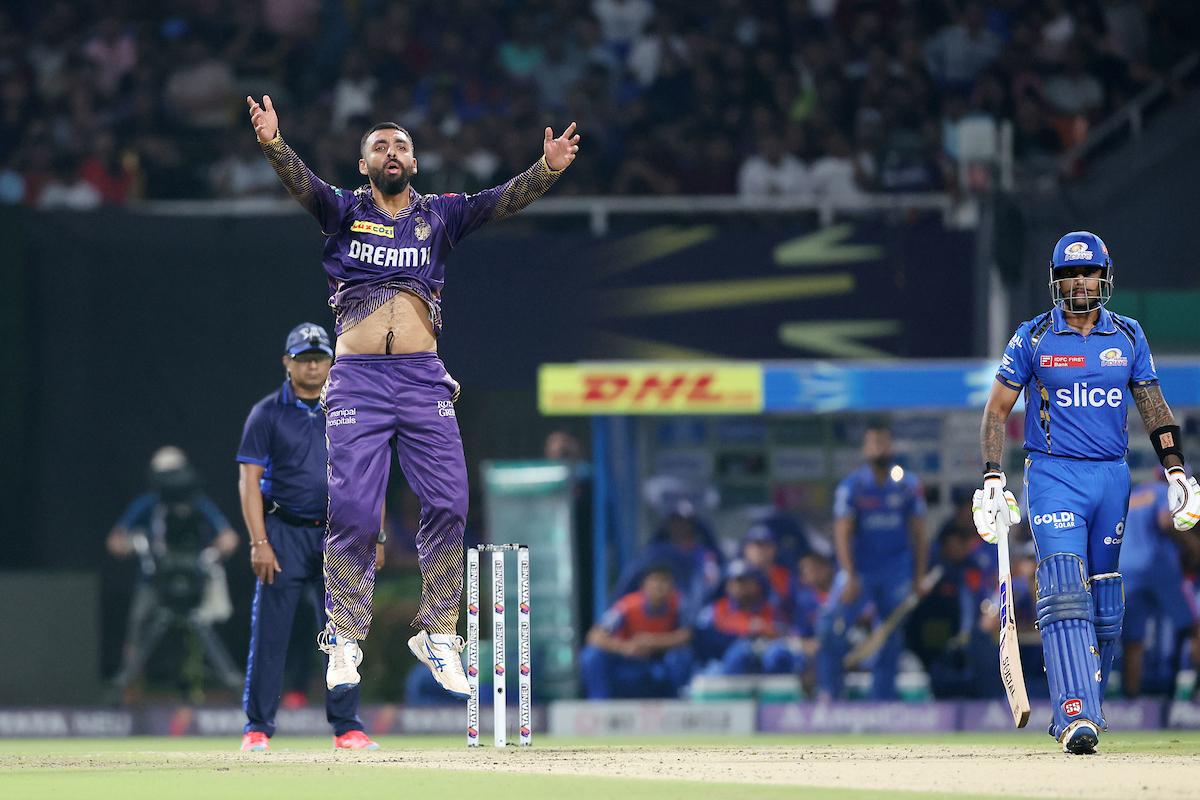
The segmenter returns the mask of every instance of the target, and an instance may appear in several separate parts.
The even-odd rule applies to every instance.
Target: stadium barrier
[[[1020,731],[1013,728],[1008,706],[1001,700],[986,701],[781,703],[752,701],[621,700],[615,701],[557,701],[534,706],[534,728],[554,736],[583,738],[592,737],[710,735],[873,733],[938,733],[972,731],[1011,732],[1018,736],[1042,736],[1044,728],[1034,724]],[[126,710],[87,708],[0,708],[0,738],[124,737],[134,735],[173,736],[240,736],[246,718],[239,708],[196,708],[188,706],[157,706]],[[371,735],[461,735],[465,712],[461,706],[415,707],[376,705],[362,708],[360,714]],[[1113,730],[1200,730],[1200,702],[1156,699],[1116,700],[1105,702],[1105,715]],[[330,733],[323,709],[280,710],[277,725],[281,735],[319,736]],[[1049,718],[1048,704],[1034,704],[1033,720]]]

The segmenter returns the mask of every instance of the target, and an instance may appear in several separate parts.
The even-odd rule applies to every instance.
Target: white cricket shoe
[[[1072,722],[1066,727],[1060,740],[1064,753],[1079,755],[1094,754],[1099,740],[1099,732],[1095,723],[1085,719],[1081,719]]]
[[[357,668],[363,658],[363,653],[357,642],[350,639],[340,639],[328,628],[317,636],[319,649],[329,656],[326,676],[327,688],[336,694],[340,694],[350,690],[359,684],[360,678]]]
[[[408,647],[417,659],[427,666],[438,683],[446,692],[458,699],[467,700],[470,696],[470,687],[464,672],[460,654],[465,646],[463,637],[452,634],[430,634],[422,630],[408,640]]]

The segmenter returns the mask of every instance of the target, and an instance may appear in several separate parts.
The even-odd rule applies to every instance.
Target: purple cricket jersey
[[[393,443],[402,468],[421,502],[422,516],[416,539],[422,574],[422,595],[414,626],[432,633],[455,633],[461,599],[463,539],[468,496],[466,464],[453,404],[458,388],[435,352],[409,354],[344,356],[336,358],[323,394],[328,448],[328,524],[324,550],[327,616],[337,637],[365,640],[371,625],[375,542],[380,523]],[[412,190],[410,205],[393,217],[375,204],[369,186],[350,191],[331,186],[314,175],[279,135],[262,149],[290,193],[316,218],[327,238],[323,258],[338,335],[350,329],[401,292],[413,293],[425,302],[435,334],[441,331],[440,301],[447,257],[460,239],[486,222],[515,214],[546,191],[561,173],[551,171],[543,158],[506,184],[474,194],[423,195]]]
[[[502,185],[473,194],[423,195],[412,189],[410,205],[393,217],[374,203],[369,184],[352,191],[332,186],[314,175],[279,135],[261,147],[289,191],[317,220],[327,238],[322,259],[330,289],[329,302],[335,313],[337,335],[359,323],[402,290],[416,295],[426,302],[435,335],[441,335],[440,297],[445,278],[445,260],[463,237],[490,221],[512,216],[546,192],[561,173],[550,170],[544,158]]]

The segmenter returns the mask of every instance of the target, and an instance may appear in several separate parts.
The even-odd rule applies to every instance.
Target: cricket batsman
[[[1048,731],[1068,754],[1094,753],[1105,725],[1100,702],[1122,631],[1124,592],[1118,562],[1130,492],[1130,474],[1125,459],[1128,447],[1127,397],[1132,396],[1168,478],[1170,510],[1176,530],[1190,530],[1200,519],[1200,486],[1185,470],[1179,427],[1163,396],[1146,338],[1137,320],[1110,312],[1104,307],[1112,295],[1115,267],[1107,247],[1098,236],[1085,230],[1065,234],[1054,247],[1048,270],[1053,308],[1020,325],[1007,346],[981,422],[984,486],[974,493],[973,513],[979,535],[992,544],[1021,518],[1001,467],[1006,421],[1021,391],[1025,390],[1025,474],[1027,510],[1037,552],[1037,613],[1053,715]]]
[[[330,657],[326,677],[329,690],[346,691],[359,684],[360,644],[370,629],[375,552],[393,443],[405,476],[419,498],[422,511],[416,542],[422,575],[422,591],[409,648],[448,693],[463,700],[470,695],[460,656],[464,641],[456,632],[462,589],[464,528],[468,502],[467,472],[454,406],[459,390],[437,354],[437,338],[443,328],[440,301],[448,256],[464,237],[487,222],[512,216],[545,193],[577,156],[580,138],[573,122],[560,137],[545,128],[542,158],[503,185],[474,194],[422,195],[410,185],[419,167],[411,135],[395,122],[376,123],[361,139],[358,166],[368,183],[354,191],[330,186],[315,175],[283,139],[271,98],[264,95],[261,104],[247,96],[252,125],[266,157],[290,193],[316,219],[326,237],[323,260],[335,317],[336,355],[323,396],[328,447],[328,518],[324,547],[325,605],[330,622],[319,641]]]

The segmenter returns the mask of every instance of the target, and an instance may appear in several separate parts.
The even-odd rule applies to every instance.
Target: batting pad
[[[1037,569],[1037,613],[1052,704],[1053,719],[1050,732],[1057,739],[1071,722],[1086,719],[1100,724],[1100,662],[1094,623],[1093,601],[1085,579],[1085,566],[1083,560],[1074,554],[1056,553],[1042,560]]]
[[[1123,581],[1120,573],[1113,572],[1091,577],[1091,590],[1094,602],[1094,618],[1096,634],[1099,646],[1101,667],[1100,697],[1103,699],[1116,650],[1119,646],[1125,607]]]

